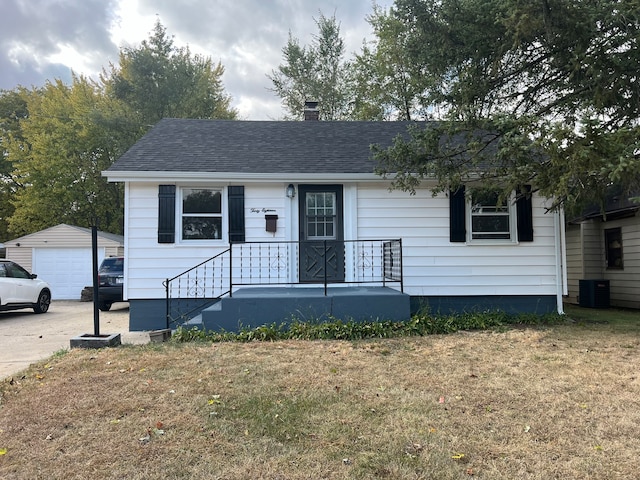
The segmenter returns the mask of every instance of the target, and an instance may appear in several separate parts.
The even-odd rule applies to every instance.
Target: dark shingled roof
[[[320,173],[373,173],[375,166],[370,147],[373,143],[388,147],[399,133],[406,136],[408,125],[421,125],[413,122],[361,122],[351,121],[333,122],[311,121],[245,121],[178,119],[163,119],[111,166],[108,171],[200,172],[297,173],[309,174]]]

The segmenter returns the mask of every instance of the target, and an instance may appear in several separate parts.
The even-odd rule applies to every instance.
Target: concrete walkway
[[[47,313],[37,315],[31,309],[9,312],[0,312],[0,380],[13,375],[32,364],[46,358],[62,349],[70,350],[70,338],[86,333],[94,334],[93,304],[89,302],[71,301],[54,301]],[[149,342],[149,335],[145,332],[129,332],[129,303],[115,303],[110,312],[100,312],[100,334],[121,333],[122,344],[143,344]]]

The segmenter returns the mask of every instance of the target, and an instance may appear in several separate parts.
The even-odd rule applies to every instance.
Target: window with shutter
[[[158,217],[158,243],[175,243],[175,205],[176,185],[159,185],[159,192],[158,196],[159,200]]]
[[[179,241],[187,241],[222,240],[224,225],[229,225],[229,242],[241,242],[245,240],[244,196],[244,186],[228,186],[227,212],[228,218],[224,218],[223,209],[224,205],[221,188],[185,187],[177,189],[175,185],[160,185],[158,193],[159,202],[158,217],[158,243],[176,243],[176,229],[180,232]],[[176,202],[177,197],[181,200]]]
[[[450,191],[449,195],[450,211],[450,242],[466,242],[466,219],[465,215],[466,205],[465,187],[461,186],[455,191]]]
[[[518,192],[517,196],[513,196],[500,203],[498,192],[479,189],[472,192],[467,192],[463,186],[454,191],[450,191],[449,195],[450,209],[450,242],[486,243],[491,242],[504,243],[529,242],[533,241],[533,230],[532,203],[529,186],[525,193]]]
[[[244,195],[244,186],[228,186],[228,205],[229,227],[229,242],[245,242],[245,228]]]
[[[518,242],[532,242],[534,239],[532,211],[532,207],[531,186],[525,186],[523,190],[517,192],[517,200],[516,204],[517,218],[517,224]]]
[[[220,240],[222,237],[222,194],[220,189],[206,188],[181,188],[181,240]]]

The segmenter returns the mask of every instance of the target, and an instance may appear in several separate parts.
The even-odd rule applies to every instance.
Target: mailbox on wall
[[[275,233],[277,230],[277,225],[278,215],[265,215],[266,227],[266,231],[268,232]]]

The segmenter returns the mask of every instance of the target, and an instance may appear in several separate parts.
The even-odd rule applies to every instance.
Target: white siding
[[[542,202],[534,198],[534,242],[503,245],[468,245],[449,242],[449,200],[443,195],[433,198],[430,191],[422,188],[413,196],[403,192],[389,192],[387,184],[381,182],[368,186],[345,185],[345,239],[386,239],[403,238],[405,292],[414,295],[556,295],[554,216],[544,213]],[[214,255],[228,246],[225,241],[211,242],[206,245],[183,244],[177,238],[175,244],[157,244],[158,188],[155,184],[131,183],[126,190],[126,200],[128,232],[126,241],[127,261],[125,283],[129,299],[164,298],[163,281]],[[245,184],[245,229],[247,241],[267,241],[297,239],[297,197],[291,201],[284,196],[287,181],[280,184]],[[264,230],[266,213],[278,215],[277,231],[274,235]],[[223,238],[227,238],[226,220]]]
[[[126,258],[125,288],[128,298],[142,299],[149,298],[161,298],[165,296],[163,281],[174,276],[228,248],[226,241],[228,237],[226,189],[223,193],[223,238],[226,240],[197,243],[199,244],[181,242],[177,233],[175,244],[157,244],[158,204],[158,186],[153,184],[139,183],[131,183],[126,193],[128,233],[126,240],[127,253]],[[286,202],[296,202],[297,198],[292,201],[283,196],[286,183],[282,185],[257,185],[245,186],[245,229],[246,241],[286,241]],[[278,216],[276,233],[270,233],[265,230],[265,218],[266,214]],[[210,187],[221,187],[212,183]]]
[[[444,194],[434,198],[429,190],[423,189],[417,191],[415,195],[397,191],[391,192],[379,186],[359,187],[358,194],[358,238],[395,238],[402,237],[405,293],[417,295],[556,295],[556,280],[554,218],[552,214],[545,214],[540,199],[534,199],[534,242],[486,245],[455,243],[449,242],[449,200]]]

